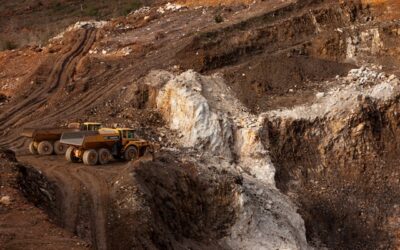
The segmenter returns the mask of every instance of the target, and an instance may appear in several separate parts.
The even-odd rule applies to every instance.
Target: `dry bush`
[[[253,2],[253,0],[179,0],[178,3],[189,6],[225,6],[232,5],[249,4]]]

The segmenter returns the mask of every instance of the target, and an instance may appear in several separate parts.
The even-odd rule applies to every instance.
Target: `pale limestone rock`
[[[191,147],[200,151],[206,166],[215,166],[231,171],[238,171],[242,174],[244,192],[237,197],[241,210],[235,223],[230,230],[229,235],[221,240],[221,245],[227,245],[233,249],[309,249],[305,236],[305,229],[303,220],[297,212],[296,206],[275,187],[274,179],[275,169],[271,161],[266,147],[260,139],[265,117],[257,117],[249,113],[226,85],[220,75],[204,76],[192,71],[187,71],[179,75],[174,75],[165,71],[153,71],[145,79],[145,83],[154,89],[158,89],[155,104],[171,129],[176,130],[181,134],[181,145],[185,147]]]

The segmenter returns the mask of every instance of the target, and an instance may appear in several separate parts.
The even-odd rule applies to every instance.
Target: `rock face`
[[[164,71],[150,73],[146,80],[149,85],[158,89],[155,103],[167,122],[170,128],[179,132],[181,145],[185,147],[192,147],[205,152],[209,152],[214,156],[224,157],[226,161],[237,164],[243,170],[268,184],[274,184],[274,170],[266,150],[259,137],[262,127],[255,115],[250,114],[246,108],[235,98],[231,90],[226,86],[222,77],[215,75],[210,77],[201,75],[192,71],[188,71],[176,76]]]
[[[280,190],[287,194],[300,205],[300,212],[305,219],[310,242],[320,247],[319,238],[331,247],[340,249],[344,246],[351,246],[356,249],[370,245],[378,249],[392,248],[398,244],[397,234],[399,230],[394,223],[398,217],[397,203],[389,197],[397,197],[395,179],[398,174],[397,168],[383,166],[381,162],[395,162],[397,158],[389,152],[380,154],[380,150],[396,150],[397,133],[396,122],[400,81],[396,76],[384,74],[378,66],[371,66],[350,70],[347,76],[337,77],[327,84],[334,87],[316,96],[311,104],[298,106],[292,109],[275,110],[263,113],[258,116],[253,115],[238,101],[219,75],[204,76],[189,70],[177,76],[164,71],[152,72],[146,81],[156,83],[155,103],[172,130],[179,131],[181,145],[197,149],[202,155],[196,160],[206,166],[213,166],[240,174],[243,178],[243,191],[240,196],[240,207],[236,221],[230,230],[230,234],[220,240],[234,249],[307,249],[303,220],[296,212],[296,208],[275,186],[275,181]],[[354,242],[348,241],[341,233],[354,235]],[[378,195],[373,197],[356,191],[362,190]],[[329,218],[337,223],[332,233]],[[389,131],[395,134],[394,141],[387,138]],[[371,240],[363,242],[363,235],[367,235]],[[375,220],[376,216],[382,216],[382,223]],[[340,192],[345,192],[349,196],[343,196]],[[374,206],[370,211],[367,204]],[[276,176],[273,162],[277,168]],[[370,190],[376,184],[376,190]]]
[[[400,228],[394,221],[398,221],[400,217],[398,206],[400,192],[398,182],[400,175],[398,164],[398,143],[400,135],[398,128],[399,118],[398,114],[400,90],[398,77],[389,76],[375,68],[362,68],[349,71],[348,76],[334,80],[341,87],[333,89],[313,104],[279,111],[275,111],[265,114],[267,132],[264,136],[270,141],[271,154],[277,170],[276,178],[277,186],[300,204],[300,211],[306,223],[308,240],[314,243],[320,239],[332,249],[398,249],[400,241],[398,235]]]
[[[148,75],[145,82],[156,90],[155,103],[172,130],[176,130],[180,133],[179,140],[182,146],[194,148],[202,155],[198,161],[209,167],[212,166],[226,171],[239,173],[243,179],[243,191],[240,195],[240,207],[235,224],[230,229],[230,233],[220,241],[234,249],[307,249],[308,247],[305,237],[305,231],[302,219],[296,212],[296,207],[283,195],[275,188],[274,181],[275,170],[271,162],[267,151],[261,139],[262,120],[251,114],[247,110],[235,97],[231,91],[225,84],[223,78],[217,75],[209,76],[203,76],[192,71],[188,71],[176,76],[164,71],[157,71]]]
[[[172,78],[162,87],[157,97],[156,102],[157,107],[163,114],[171,129],[179,131],[181,135],[181,142],[184,147],[194,147],[203,150],[209,150],[217,154],[232,159],[232,153],[229,147],[233,138],[231,124],[226,115],[220,114],[213,112],[205,97],[201,95],[203,88],[199,75],[189,71],[175,77],[171,76],[166,72],[159,72],[159,74],[169,75]],[[163,79],[163,76],[155,76]]]

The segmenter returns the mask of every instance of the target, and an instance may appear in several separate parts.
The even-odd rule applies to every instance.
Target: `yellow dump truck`
[[[118,128],[114,129],[110,128],[103,128],[96,131],[66,132],[62,134],[60,142],[69,146],[65,154],[66,158],[69,162],[82,162],[87,165],[106,164],[113,159],[133,160],[144,155],[147,150],[151,150],[152,148],[151,144],[145,140],[135,138],[133,129],[125,128]]]
[[[69,124],[67,128],[27,128],[23,129],[21,135],[27,137],[31,139],[29,146],[29,150],[32,154],[49,155],[54,153],[60,155],[65,154],[68,147],[60,142],[61,135],[65,132],[93,131],[97,131],[101,128],[101,124],[93,122],[86,122],[81,124],[79,123],[73,123]]]

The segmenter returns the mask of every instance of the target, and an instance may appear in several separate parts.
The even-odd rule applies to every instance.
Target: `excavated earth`
[[[399,66],[400,6],[397,0],[359,0],[350,1],[320,0],[264,1],[201,1],[202,6],[191,1],[155,5],[109,21],[77,23],[50,41],[46,47],[29,47],[0,53],[0,146],[15,151],[17,161],[1,159],[0,245],[8,249],[22,249],[26,246],[54,249],[54,242],[60,242],[60,249],[86,248],[101,249],[339,249],[400,249],[399,130]],[[89,167],[66,162],[61,156],[32,156],[27,154],[28,139],[19,136],[23,127],[64,126],[75,121],[98,121],[108,126],[133,127],[141,137],[160,145],[160,150],[151,156],[132,163],[113,162],[106,166]]]

